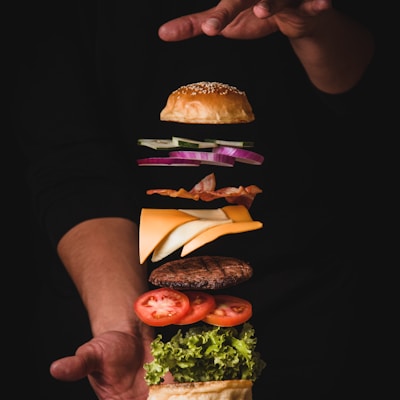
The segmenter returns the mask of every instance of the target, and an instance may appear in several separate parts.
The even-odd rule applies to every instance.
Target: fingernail
[[[220,28],[220,21],[216,18],[209,18],[209,19],[205,21],[205,25],[212,29],[219,30]]]
[[[316,6],[319,10],[323,10],[328,8],[329,6],[329,1],[327,0],[319,0],[316,2]]]

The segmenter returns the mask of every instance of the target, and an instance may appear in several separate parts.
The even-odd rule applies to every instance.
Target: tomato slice
[[[166,326],[177,322],[190,310],[190,303],[187,295],[177,290],[169,288],[160,288],[145,292],[140,296],[137,299],[134,304],[134,309],[139,319],[151,326]]]
[[[212,325],[224,327],[229,327],[239,325],[250,319],[252,315],[252,306],[250,302],[244,299],[234,296],[220,294],[222,295],[214,295],[216,306],[214,310],[207,314],[203,321]]]
[[[216,307],[216,302],[213,295],[206,292],[200,291],[185,291],[184,293],[188,296],[190,303],[190,308],[187,314],[175,324],[179,325],[185,325],[194,323],[200,321]]]

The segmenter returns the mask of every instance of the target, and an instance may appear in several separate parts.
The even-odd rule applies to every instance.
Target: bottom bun
[[[147,400],[232,400],[252,400],[252,381],[248,380],[226,380],[222,381],[197,382],[183,383],[178,383],[154,385],[149,387],[149,395]]]

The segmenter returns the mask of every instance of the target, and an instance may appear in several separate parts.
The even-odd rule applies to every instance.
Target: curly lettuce
[[[235,327],[199,326],[191,327],[184,335],[181,329],[167,342],[162,342],[162,335],[158,334],[151,344],[151,350],[154,361],[144,364],[146,384],[151,385],[162,383],[167,372],[171,373],[176,383],[223,380],[242,379],[254,381],[259,377],[266,364],[255,349],[257,341],[254,329],[250,323],[245,323],[240,331]]]

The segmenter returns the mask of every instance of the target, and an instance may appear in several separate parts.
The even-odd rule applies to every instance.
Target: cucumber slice
[[[243,148],[247,148],[254,147],[254,142],[252,141],[232,141],[216,139],[205,139],[205,141],[214,143],[218,146],[226,146]]]
[[[189,148],[197,149],[202,148],[213,148],[217,147],[217,144],[212,142],[204,141],[200,141],[186,138],[178,137],[173,136],[172,139],[173,143],[178,147]]]
[[[146,146],[156,150],[159,150],[163,149],[167,150],[172,149],[170,150],[175,149],[179,147],[173,141],[169,139],[138,139],[137,144],[142,146]]]

